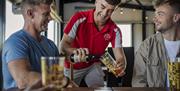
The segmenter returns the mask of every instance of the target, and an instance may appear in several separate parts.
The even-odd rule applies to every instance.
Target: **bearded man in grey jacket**
[[[170,58],[174,58],[179,54],[180,50],[180,0],[158,0],[155,4],[155,13],[154,22],[158,33],[155,34],[146,39],[140,46],[136,53],[135,57],[135,61],[133,74],[132,85],[134,87],[167,87],[167,83],[168,81],[167,76],[167,72],[166,61],[170,59]]]

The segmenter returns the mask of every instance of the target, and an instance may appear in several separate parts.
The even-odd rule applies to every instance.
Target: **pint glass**
[[[68,84],[68,80],[66,79],[65,78],[63,72],[64,68],[63,70],[64,66],[62,65],[64,65],[64,61],[65,57],[41,57],[41,63],[42,79],[42,83],[43,85],[47,85],[51,84],[56,85],[54,86],[58,89],[64,88],[63,87]]]
[[[167,73],[168,72],[169,83],[171,91],[180,91],[180,58],[173,58],[175,59],[171,58],[168,62],[167,65],[168,69]]]
[[[123,69],[121,69],[115,66],[116,64],[116,62],[111,55],[107,52],[103,55],[102,55],[100,59],[101,61],[109,70],[111,72],[117,77],[119,76],[117,75],[123,71],[121,70],[125,70],[126,68],[126,64],[127,64],[125,60],[125,68]]]

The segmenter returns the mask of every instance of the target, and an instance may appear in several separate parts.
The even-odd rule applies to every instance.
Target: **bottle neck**
[[[95,59],[99,60],[100,57],[98,56],[92,55],[90,54],[85,56],[85,60],[78,60],[81,59],[77,56],[79,55],[74,55],[73,53],[70,57],[71,62],[77,62],[75,61],[82,62],[80,61],[85,62],[87,62],[93,60],[97,60]]]

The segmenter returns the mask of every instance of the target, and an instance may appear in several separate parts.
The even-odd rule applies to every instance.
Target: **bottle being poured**
[[[87,48],[82,48],[74,50],[73,54],[71,54],[69,58],[70,58],[70,61],[74,63],[83,62],[88,62],[92,60],[99,59],[99,57],[95,55],[91,54],[89,54],[89,52]]]
[[[74,63],[77,62],[88,62],[95,59],[99,59],[99,57],[91,54],[85,55],[86,56],[81,58],[77,55],[73,54],[71,54],[70,59],[70,61]]]

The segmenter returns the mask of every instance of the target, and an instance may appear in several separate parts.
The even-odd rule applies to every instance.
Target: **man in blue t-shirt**
[[[51,41],[45,37],[40,35],[41,32],[48,30],[48,24],[51,19],[50,14],[51,10],[50,9],[50,5],[52,2],[52,0],[23,0],[22,5],[22,14],[24,18],[24,28],[19,31],[11,35],[5,42],[3,48],[2,58],[3,68],[3,88],[6,89],[10,88],[17,87],[20,89],[23,89],[33,84],[36,80],[40,79],[41,75],[40,74],[41,70],[39,69],[41,68],[40,63],[40,57],[45,56],[59,56],[59,53],[57,48],[55,44]]]

